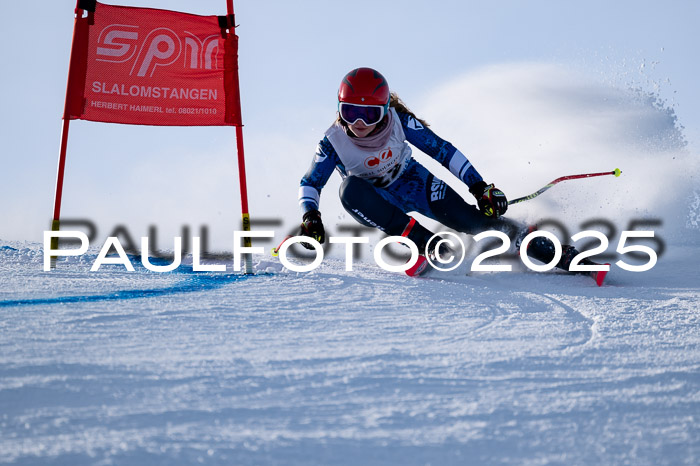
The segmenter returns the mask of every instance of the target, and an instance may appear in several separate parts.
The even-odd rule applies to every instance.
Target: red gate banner
[[[188,126],[241,125],[238,77],[237,37],[232,26],[226,23],[226,17],[202,16],[164,10],[106,5],[96,2],[95,11],[77,19],[69,76],[67,103],[64,118],[128,124]]]

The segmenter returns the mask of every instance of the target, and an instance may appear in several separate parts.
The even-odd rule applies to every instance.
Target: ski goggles
[[[339,113],[342,119],[347,123],[351,125],[356,123],[358,120],[362,120],[365,125],[370,126],[379,123],[384,117],[388,109],[388,103],[385,105],[362,105],[343,102],[339,102]]]

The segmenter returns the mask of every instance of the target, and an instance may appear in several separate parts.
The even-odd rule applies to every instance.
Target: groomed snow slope
[[[157,275],[138,266],[134,274],[109,265],[99,272],[85,273],[95,255],[66,261],[47,280],[41,269],[41,250],[34,244],[2,248],[0,319],[0,459],[21,464],[561,464],[696,464],[699,454],[700,289],[697,284],[698,247],[673,250],[652,271],[635,274],[614,268],[607,287],[598,288],[590,278],[529,272],[434,275],[426,279],[412,279],[362,263],[349,273],[338,260],[327,260],[314,273],[300,274],[283,271],[251,277],[181,272]],[[261,263],[260,268],[275,269],[274,263]]]
[[[41,245],[0,240],[0,461],[21,464],[222,464],[356,464],[695,465],[700,461],[700,234],[700,199],[697,156],[686,145],[674,112],[650,95],[595,82],[554,65],[518,64],[482,69],[429,94],[425,105],[409,102],[438,132],[468,155],[484,176],[512,197],[528,194],[557,176],[622,168],[622,178],[605,177],[558,185],[534,201],[510,207],[510,217],[531,222],[555,218],[576,234],[589,219],[607,219],[617,231],[608,233],[613,251],[621,233],[635,220],[659,221],[636,229],[652,229],[666,247],[654,269],[637,274],[614,267],[602,289],[587,277],[535,272],[466,273],[466,265],[455,271],[418,280],[383,271],[367,260],[357,262],[353,272],[345,271],[339,248],[313,273],[286,272],[274,259],[257,257],[259,276],[191,273],[186,266],[166,275],[105,265],[99,272],[88,272],[97,252],[60,262],[56,271],[43,272]],[[277,167],[252,193],[259,216],[281,218],[287,227],[299,221],[293,206],[297,183],[314,149],[265,161]],[[347,219],[330,185],[324,192],[322,208],[330,232]],[[82,192],[76,186],[77,212],[103,193]],[[118,201],[126,206],[142,202],[144,194],[135,188]],[[230,232],[223,231],[223,244],[230,244]],[[182,217],[161,219],[179,225]]]

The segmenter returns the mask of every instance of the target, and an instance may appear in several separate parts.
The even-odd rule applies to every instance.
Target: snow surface
[[[537,273],[516,266],[513,272],[485,273],[466,272],[474,253],[460,269],[415,280],[379,269],[366,254],[348,273],[339,247],[312,273],[296,273],[284,269],[275,258],[256,256],[257,276],[192,272],[186,264],[173,273],[152,273],[135,263],[135,273],[114,265],[88,272],[98,252],[60,261],[56,270],[43,273],[42,247],[35,243],[0,240],[0,464],[292,464],[363,464],[688,465],[700,463],[700,197],[697,154],[687,147],[673,111],[647,95],[587,79],[557,66],[528,64],[487,68],[446,85],[415,106],[439,134],[467,153],[482,173],[512,197],[528,194],[561,175],[621,168],[624,175],[561,184],[534,200],[510,208],[509,215],[524,222],[556,217],[575,234],[588,219],[609,218],[617,230],[608,232],[613,251],[620,234],[634,219],[660,220],[652,229],[666,246],[653,270],[637,274],[614,266],[602,289],[588,277],[551,272]],[[295,187],[314,147],[298,157],[280,154],[267,182],[253,184],[251,198],[260,204],[259,215],[282,217],[286,226],[299,221],[294,204]],[[348,221],[333,192],[334,177],[323,197],[324,222],[336,234],[338,223]],[[75,190],[68,204],[79,210],[90,203],[92,194]],[[135,205],[143,195],[135,187],[120,204]],[[182,218],[171,216],[165,219],[179,226]],[[232,229],[223,228],[226,245]],[[288,233],[276,228],[277,240]]]
[[[614,268],[606,287],[598,288],[589,277],[528,272],[476,273],[451,272],[418,280],[385,271],[363,262],[347,273],[342,262],[328,258],[316,272],[293,274],[271,260],[259,260],[256,266],[269,272],[255,276],[190,272],[152,273],[139,266],[132,274],[115,265],[87,273],[95,254],[63,261],[48,279],[42,270],[42,250],[36,245],[15,245],[2,248],[0,308],[0,460],[25,464],[587,464],[697,464],[700,453],[700,350],[700,296],[696,261],[700,247],[673,249],[649,272],[633,273]]]

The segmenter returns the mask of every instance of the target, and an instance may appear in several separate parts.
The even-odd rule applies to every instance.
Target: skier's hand
[[[325,230],[321,218],[321,213],[317,210],[312,210],[305,213],[303,217],[303,221],[301,225],[301,234],[312,238],[322,244],[325,242]],[[301,245],[307,249],[314,249],[311,244],[302,242]]]
[[[507,211],[508,205],[507,199],[504,193],[492,184],[487,185],[484,181],[479,181],[470,188],[470,192],[475,196],[480,210],[485,216],[496,218],[501,216]]]

